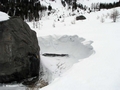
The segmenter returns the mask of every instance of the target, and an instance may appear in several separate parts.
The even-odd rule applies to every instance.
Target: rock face
[[[22,83],[25,85],[30,85],[35,83],[39,78],[40,60],[39,53],[40,48],[39,48],[37,39],[36,34],[33,30],[31,30],[27,24],[20,18],[18,17],[13,17],[15,18],[10,18],[10,19],[6,21],[0,22],[0,84]]]

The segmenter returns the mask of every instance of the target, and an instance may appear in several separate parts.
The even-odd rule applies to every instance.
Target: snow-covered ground
[[[119,44],[120,36],[120,32],[119,27],[118,29],[120,23],[119,20],[115,23],[114,24],[110,18],[109,18],[111,11],[112,13],[112,9],[110,10],[102,10],[101,12],[97,12],[89,14],[85,14],[85,15],[87,19],[83,21],[75,21],[75,24],[71,24],[75,17],[69,17],[65,18],[64,22],[57,22],[55,23],[55,27],[53,27],[53,22],[55,22],[51,19],[44,21],[46,22],[42,21],[40,22],[44,25],[37,30],[36,28],[37,34],[39,38],[39,43],[41,47],[41,53],[49,52],[50,53],[66,53],[73,55],[72,59],[71,57],[63,58],[53,58],[43,57],[42,55],[41,60],[42,64],[46,67],[45,72],[47,72],[48,77],[44,77],[51,81],[52,79],[52,84],[50,81],[50,85],[47,86],[39,90],[119,90],[120,88],[120,72],[119,74],[120,68],[120,64],[119,66],[120,60],[119,61],[120,55],[119,56],[120,51],[120,42]],[[63,63],[64,64],[62,68],[67,67],[68,67],[69,63],[71,65],[69,70],[64,73],[60,73],[64,69],[60,70],[57,66],[57,65],[61,65]],[[105,18],[104,19],[104,23],[101,23],[101,17]],[[81,58],[79,57],[85,56],[84,55],[87,57]],[[86,55],[81,53],[81,52],[86,53]],[[71,39],[75,40],[75,42],[71,42],[73,41]],[[72,54],[69,53],[73,50]],[[62,43],[60,40],[62,37]],[[77,51],[77,57],[76,55],[75,57],[76,53]],[[73,49],[76,48],[78,49]]]
[[[120,37],[120,32],[119,27],[120,23],[120,19],[118,19],[116,23],[113,23],[109,16],[112,11],[113,10],[103,10],[99,12],[94,12],[90,14],[85,14],[85,15],[87,19],[82,21],[75,21],[75,16],[68,17],[64,18],[64,21],[55,21],[52,16],[40,21],[40,25],[39,28],[33,28],[33,23],[28,23],[32,29],[33,29],[37,32],[37,36],[39,41],[39,43],[41,50],[40,54],[41,58],[41,63],[44,74],[43,77],[45,80],[49,82],[49,85],[38,90],[120,90],[120,58],[120,41],[119,43]],[[46,57],[41,55],[45,53],[67,54],[69,55],[66,57]],[[7,88],[9,87],[0,87],[0,90],[23,90],[26,88],[21,87]],[[101,16],[102,17],[104,18],[104,22],[102,24],[101,20]],[[120,7],[116,9],[120,10]]]

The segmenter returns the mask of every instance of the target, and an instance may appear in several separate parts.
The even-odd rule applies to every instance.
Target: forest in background
[[[49,6],[41,5],[40,0],[0,0],[0,11],[7,13],[10,16],[19,16],[24,20],[33,21],[31,20],[38,21],[42,18],[42,12],[46,11],[46,10],[50,11],[52,10],[52,6],[50,4]],[[73,11],[79,8],[80,9],[86,11],[87,9],[88,13],[92,12],[99,11],[102,9],[110,9],[115,7],[119,7],[120,5],[120,1],[111,3],[93,3],[92,2],[91,7],[85,6],[87,5],[82,5],[81,3],[77,3],[77,0],[61,0],[61,5],[62,3],[63,7],[66,7],[66,3],[69,6],[68,9],[72,9],[72,11]],[[51,0],[51,2],[55,2],[55,0]]]

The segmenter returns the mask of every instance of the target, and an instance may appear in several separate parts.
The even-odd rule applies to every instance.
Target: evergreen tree
[[[69,7],[71,5],[72,1],[73,0],[65,0],[65,1],[68,5]]]
[[[119,12],[115,9],[114,9],[110,16],[110,18],[114,21],[112,22],[116,22],[118,18],[119,14]]]
[[[76,0],[75,0],[72,5],[72,11],[76,10],[77,9],[77,5]]]
[[[64,0],[61,0],[61,4],[65,7],[66,5]]]
[[[50,11],[52,10],[52,6],[50,4],[48,7],[49,12]]]

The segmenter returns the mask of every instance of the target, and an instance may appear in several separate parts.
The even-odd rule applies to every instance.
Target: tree
[[[72,5],[72,11],[76,10],[77,8],[77,4],[75,0]]]
[[[47,7],[46,6],[42,6],[40,2],[40,0],[0,0],[0,11],[5,12],[10,16],[20,16],[23,20],[27,20],[32,21],[35,17],[35,21],[39,20],[39,16],[40,12],[47,10]],[[49,6],[49,10],[52,10],[52,6]]]
[[[49,12],[50,11],[52,10],[52,6],[50,4],[48,7]]]
[[[103,23],[105,22],[105,20],[102,16],[100,21],[102,22],[100,23]]]
[[[115,9],[114,8],[110,16],[110,18],[114,21],[112,22],[116,22],[117,18],[118,20],[119,12]]]
[[[64,0],[61,0],[61,3],[65,8],[66,4]]]

